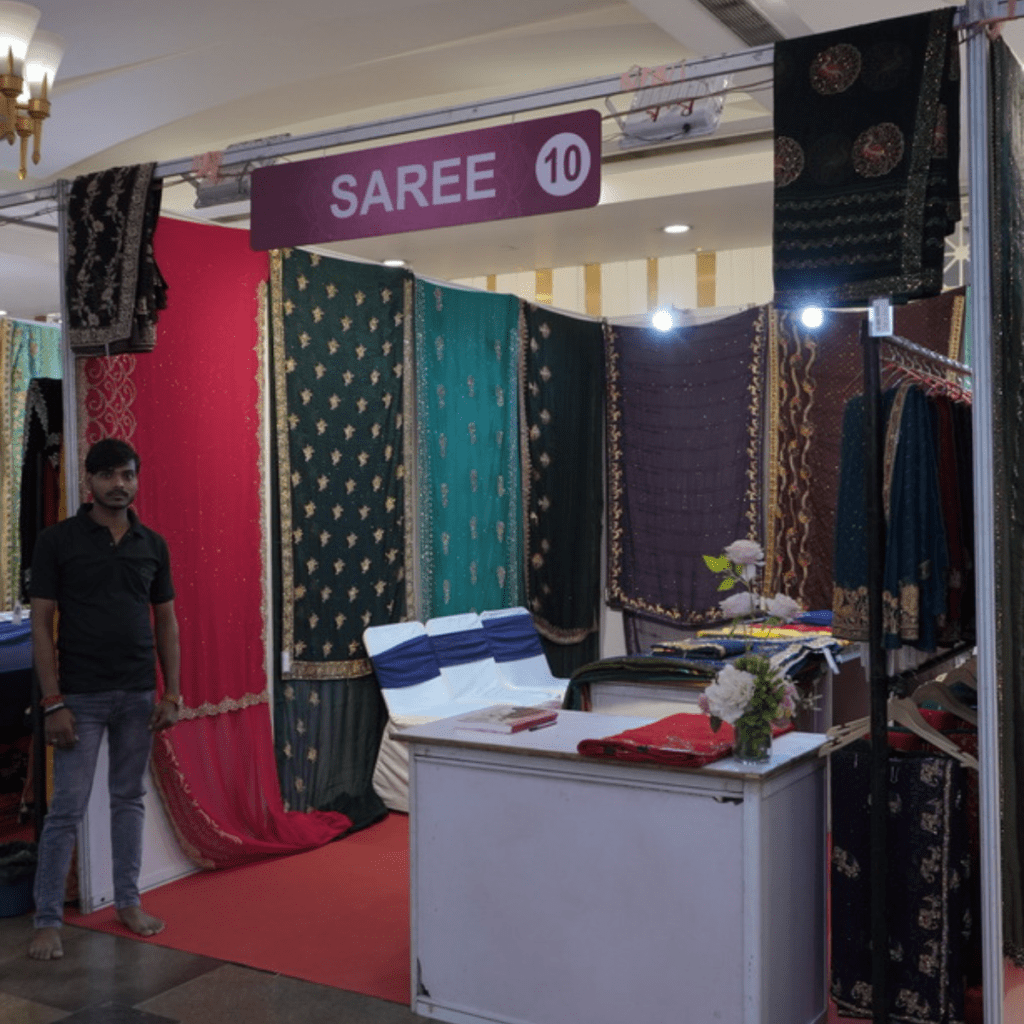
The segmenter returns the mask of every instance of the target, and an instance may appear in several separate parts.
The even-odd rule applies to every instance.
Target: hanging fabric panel
[[[274,254],[272,286],[278,473],[281,536],[282,646],[290,661],[283,669],[284,678],[341,679],[369,675],[372,669],[361,640],[364,628],[403,620],[407,614],[406,532],[405,369],[411,277],[404,271],[324,257],[296,249]]]
[[[521,605],[520,455],[518,430],[519,302],[515,297],[455,289],[418,280],[416,288],[416,357],[419,448],[419,524],[422,618]]]
[[[973,619],[973,614],[962,607],[963,589],[956,574],[950,572],[950,531],[945,516],[949,514],[959,562],[965,565],[967,553],[960,528],[960,495],[952,495],[949,502],[942,501],[940,463],[951,463],[955,477],[956,444],[940,452],[939,409],[916,384],[903,383],[883,395],[884,434],[883,497],[886,530],[882,601],[883,644],[892,650],[906,644],[928,652],[935,650],[941,638],[952,632],[961,632],[964,618]],[[868,639],[866,543],[863,504],[863,434],[864,398],[858,395],[849,402],[844,420],[843,445],[836,525],[835,588],[832,629],[835,636],[850,640]],[[957,622],[951,621],[951,595],[955,595]]]
[[[60,347],[61,332],[58,326],[5,319],[0,319],[0,608],[10,608],[19,597],[22,559],[19,531],[27,392],[32,378],[60,379],[62,374]]]
[[[678,626],[702,625],[719,619],[717,579],[706,567],[702,555],[717,554],[738,537],[762,538],[762,445],[768,310],[763,306],[708,324],[661,333],[647,328],[609,328],[607,336],[607,385],[606,448],[608,487],[608,605]]]
[[[26,397],[24,456],[22,470],[19,526],[21,549],[22,580],[21,593],[23,604],[28,604],[31,563],[37,537],[42,530],[61,520],[62,457],[63,439],[63,401],[61,380],[37,377],[31,381]]]
[[[267,458],[261,446],[265,410],[261,398],[264,374],[259,346],[257,287],[269,273],[266,255],[251,252],[244,232],[165,219],[156,236],[157,253],[175,296],[161,323],[165,341],[153,353],[84,360],[80,376],[80,444],[83,457],[90,440],[109,429],[137,446],[142,462],[137,505],[141,519],[166,537],[170,548],[181,637],[184,708],[180,724],[155,737],[153,776],[183,850],[202,867],[223,867],[321,845],[349,829],[350,821],[342,814],[285,813],[275,768],[267,690],[265,624],[269,606],[264,559],[266,510]]]
[[[888,1005],[885,1019],[903,1024],[960,1024],[964,1019],[964,989],[971,943],[970,893],[971,856],[969,834],[967,769],[946,754],[891,752],[889,758],[888,854],[891,868],[886,889],[889,928]],[[830,879],[832,952],[831,994],[840,1016],[872,1017],[870,893],[870,750],[867,741],[859,741],[831,754],[832,839]]]
[[[352,821],[354,830],[371,824],[387,814],[387,808],[371,786],[380,740],[389,717],[376,678],[369,676],[343,682],[293,679],[279,682],[275,696],[275,739],[282,790],[286,810],[305,811],[311,809],[340,812]]]
[[[602,448],[604,377],[603,334],[601,324],[529,305],[523,310],[525,323],[523,409],[523,477],[526,553],[526,597],[554,675],[568,678],[574,669],[599,658],[598,630],[601,595],[601,536],[603,512],[603,455]]]
[[[995,504],[997,657],[1002,798],[1002,863],[1003,933],[1005,953],[1020,967],[1024,967],[1024,477],[1024,415],[1020,406],[1024,388],[1024,296],[1020,290],[1024,275],[1024,72],[1011,50],[999,39],[992,46],[991,80],[993,189],[991,204],[993,313],[993,403]]]
[[[113,168],[74,179],[68,199],[68,233],[64,279],[68,318],[68,336],[71,349],[80,354],[151,350],[155,346],[157,318],[167,302],[167,285],[155,261],[153,241],[162,200],[162,180],[154,177],[155,164]]]
[[[843,414],[847,400],[863,391],[863,357],[859,338],[862,313],[831,311],[820,330],[806,329],[795,312],[777,309],[772,314],[769,356],[769,465],[774,468],[769,480],[766,556],[767,589],[789,595],[807,609],[831,609],[833,600],[833,560]],[[965,291],[957,288],[936,297],[894,308],[894,333],[940,354],[962,362],[964,349]]]
[[[775,197],[773,252],[776,302],[783,306],[864,304],[873,297],[886,295],[901,300],[938,294],[942,289],[944,240],[959,219],[959,58],[952,8],[777,42],[774,63]]]

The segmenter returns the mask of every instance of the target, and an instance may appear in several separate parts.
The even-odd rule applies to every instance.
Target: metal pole
[[[871,336],[866,316],[860,329],[864,372],[864,421],[863,425],[864,495],[867,573],[871,743],[870,786],[870,906],[873,1021],[877,1024],[888,1024],[888,935],[887,910],[888,743],[886,655],[882,643],[882,603],[885,527],[881,480],[883,450],[878,339]]]
[[[989,160],[989,42],[984,32],[976,31],[968,38],[966,64],[969,190],[970,260],[970,314],[974,387],[973,410],[973,475],[975,520],[976,612],[977,617],[980,822],[984,1021],[988,1024],[1002,1024],[1004,1017],[1004,983],[1001,875],[999,709],[996,677],[995,520],[992,389],[993,385],[992,349],[991,230],[989,211],[991,187]],[[986,4],[973,0],[968,10],[975,20],[986,16]]]
[[[67,257],[68,222],[67,218],[70,183],[64,178],[56,182],[58,209],[58,269],[60,280],[61,318],[61,339],[64,481],[68,515],[73,514],[79,502],[78,444],[76,360],[69,343],[69,319],[65,283],[65,272]]]

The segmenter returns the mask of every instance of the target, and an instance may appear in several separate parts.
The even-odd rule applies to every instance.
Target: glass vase
[[[734,724],[733,758],[742,764],[759,765],[765,764],[770,760],[772,743],[771,723],[753,716],[741,716]]]

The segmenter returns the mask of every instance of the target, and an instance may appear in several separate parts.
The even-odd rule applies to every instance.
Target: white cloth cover
[[[566,683],[551,676],[544,656],[535,657],[498,665],[491,656],[465,664],[444,666],[436,677],[408,687],[380,688],[390,715],[374,770],[373,785],[386,806],[393,810],[408,812],[408,753],[405,745],[391,736],[394,731],[502,703],[529,705],[561,701]],[[375,656],[424,635],[433,637],[466,630],[483,630],[481,617],[474,612],[431,619],[426,624],[407,622],[366,628],[363,635],[364,644],[372,662]],[[488,615],[530,614],[526,609],[517,608],[482,613]]]
[[[506,685],[517,691],[544,692],[551,698],[564,696],[566,682],[552,675],[546,657],[541,653],[529,658],[496,663],[497,670]],[[488,610],[480,613],[481,624],[492,619],[516,617],[522,618],[534,629],[532,615],[524,606],[504,609]],[[532,701],[516,701],[520,703],[532,703]]]

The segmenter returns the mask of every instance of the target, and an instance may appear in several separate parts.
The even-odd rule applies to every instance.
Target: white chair
[[[363,638],[388,709],[389,720],[375,766],[373,786],[388,808],[408,812],[408,755],[406,746],[393,738],[394,731],[498,704],[534,705],[561,701],[565,684],[551,676],[529,613],[524,609],[510,609],[489,613],[466,613],[430,619],[426,624],[411,622],[366,628]],[[491,649],[498,652],[500,664]]]
[[[406,746],[393,738],[392,733],[414,725],[423,724],[445,716],[450,693],[435,663],[433,676],[411,685],[398,685],[400,673],[389,669],[388,654],[394,659],[400,658],[403,649],[408,650],[419,641],[429,645],[425,628],[421,622],[404,622],[367,628],[363,635],[364,644],[373,663],[383,698],[388,709],[388,722],[382,738],[372,780],[373,787],[388,808],[408,813],[408,752]]]
[[[509,693],[500,676],[479,616],[473,612],[433,618],[426,622],[426,631],[432,642],[439,661],[441,674],[448,688],[452,708],[449,715],[490,706],[496,703],[508,702]]]
[[[524,606],[504,609],[488,610],[480,613],[480,619],[499,673],[505,683],[520,695],[519,703],[533,703],[563,696],[566,682],[552,675],[532,615]]]

